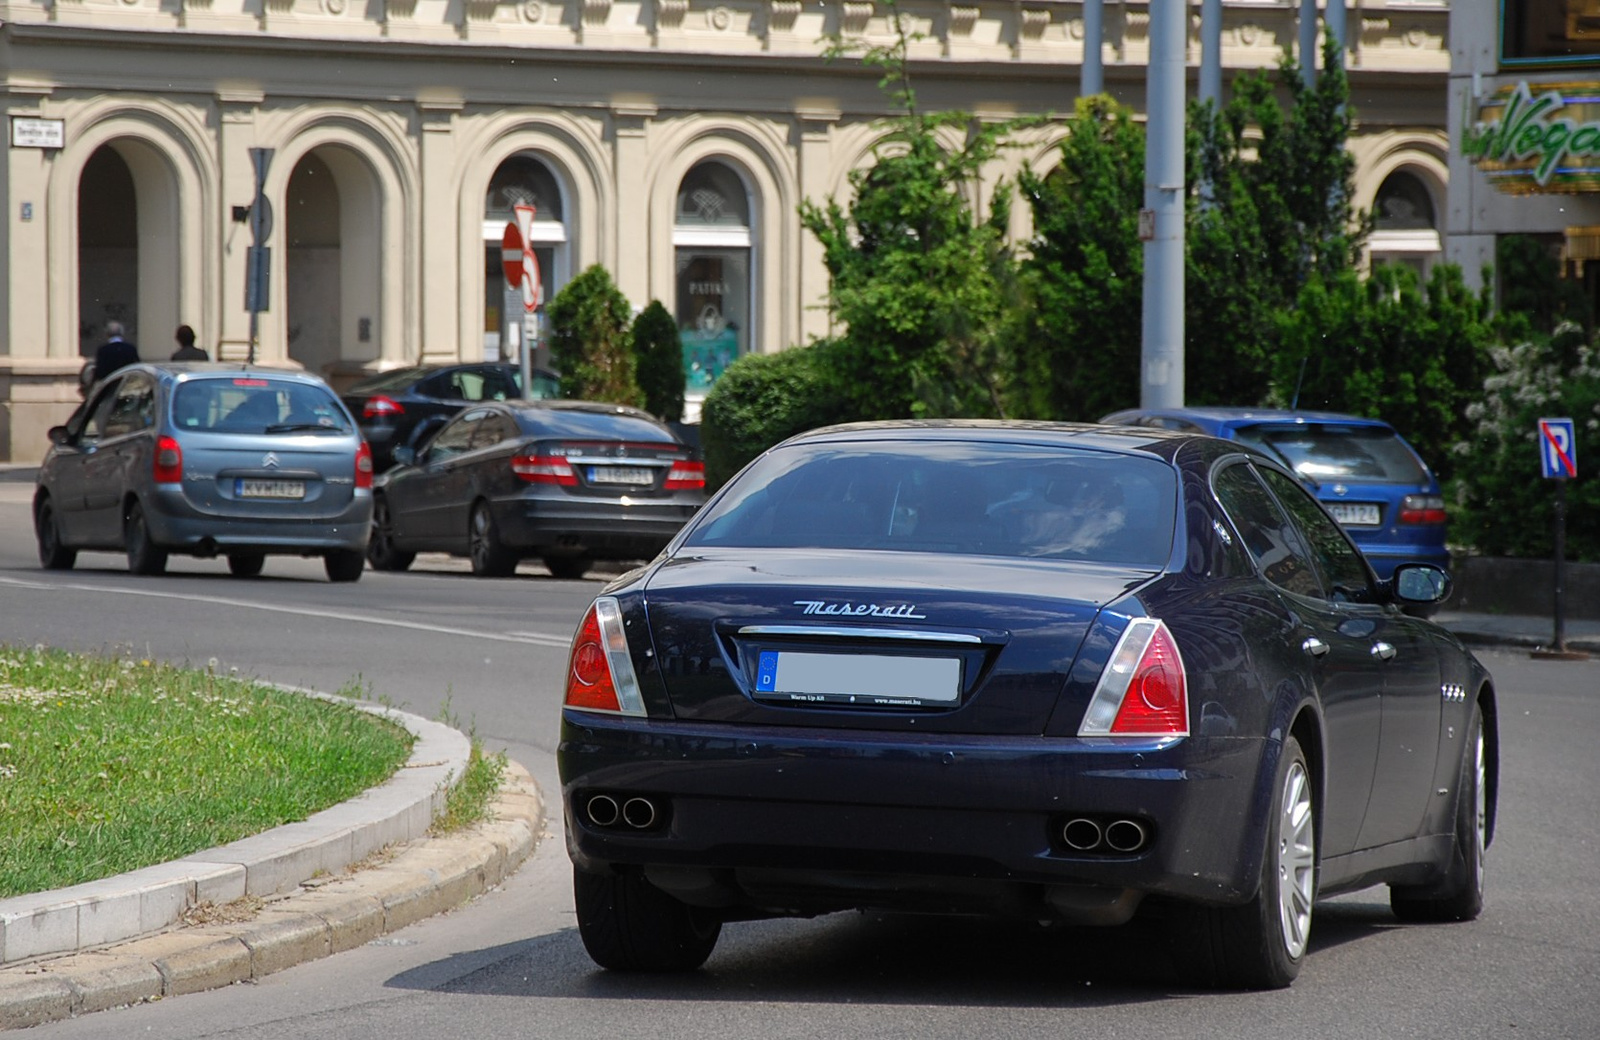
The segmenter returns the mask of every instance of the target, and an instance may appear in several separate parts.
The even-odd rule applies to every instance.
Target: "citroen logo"
[[[278,468],[281,462],[275,452],[269,452],[263,457],[262,464],[263,468]]]

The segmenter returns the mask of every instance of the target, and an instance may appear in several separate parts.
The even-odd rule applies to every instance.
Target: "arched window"
[[[498,166],[490,181],[485,197],[483,229],[485,259],[484,354],[485,360],[518,359],[525,334],[525,310],[521,289],[507,283],[502,264],[502,240],[507,223],[516,221],[515,206],[532,205],[535,209],[530,236],[540,275],[542,301],[546,303],[571,277],[565,198],[560,181],[548,165],[533,153],[521,152],[510,157]],[[535,354],[535,365],[547,366],[548,358]]]
[[[1367,242],[1372,263],[1401,263],[1413,267],[1421,278],[1425,278],[1433,263],[1439,259],[1442,249],[1432,196],[1423,180],[1412,172],[1398,170],[1386,176],[1376,195],[1373,207],[1373,230]]]
[[[689,397],[702,397],[722,371],[737,357],[751,350],[753,262],[752,205],[745,183],[736,171],[721,161],[706,161],[691,169],[681,183],[677,199],[674,238],[676,269],[676,314],[684,356]]]

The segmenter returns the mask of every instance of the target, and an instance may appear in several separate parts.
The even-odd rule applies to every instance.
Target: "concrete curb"
[[[409,764],[387,783],[310,819],[183,860],[64,890],[0,901],[4,962],[0,969],[0,1030],[29,1026],[132,1003],[216,988],[339,952],[466,902],[499,884],[531,854],[543,829],[543,804],[527,770],[510,761],[490,821],[458,834],[430,838],[426,832],[451,780],[461,775],[471,746],[464,734],[408,715],[403,721],[420,735]]]

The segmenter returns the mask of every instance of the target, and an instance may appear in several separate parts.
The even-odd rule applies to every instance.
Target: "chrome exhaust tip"
[[[1062,827],[1062,839],[1069,848],[1078,851],[1091,851],[1100,845],[1103,838],[1102,828],[1097,821],[1087,818],[1073,818]]]
[[[657,811],[653,803],[648,799],[641,797],[634,797],[629,799],[623,804],[621,812],[623,820],[631,827],[642,830],[652,827],[658,819]]]
[[[1130,853],[1138,851],[1144,847],[1149,839],[1148,829],[1143,823],[1132,819],[1119,819],[1110,823],[1105,830],[1105,841],[1110,848],[1120,853]]]
[[[600,794],[591,797],[586,804],[585,808],[589,821],[598,827],[611,827],[619,820],[619,807],[615,799],[608,795]]]

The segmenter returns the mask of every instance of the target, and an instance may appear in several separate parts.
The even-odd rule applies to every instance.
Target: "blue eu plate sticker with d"
[[[778,655],[777,651],[766,651],[759,654],[756,690],[763,692],[774,692]]]

